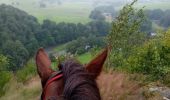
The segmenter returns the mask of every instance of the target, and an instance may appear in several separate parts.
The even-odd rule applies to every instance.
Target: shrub
[[[101,37],[94,36],[93,35],[88,37],[84,37],[78,38],[78,39],[73,41],[68,44],[66,48],[67,52],[69,52],[73,54],[75,53],[78,54],[82,54],[88,51],[92,48],[96,46],[100,47],[104,47],[105,43],[104,44],[104,39],[105,38]]]
[[[137,51],[132,55],[130,56],[124,66],[125,68],[125,65],[127,70],[133,73],[142,73],[148,75],[150,75],[152,80],[161,80],[165,83],[167,83],[170,79],[166,78],[170,72],[170,31],[163,34],[160,36],[145,43],[142,47],[135,49]]]
[[[5,85],[9,82],[12,77],[12,73],[7,71],[1,71],[0,74],[0,96],[4,95],[6,90],[5,87]]]
[[[37,71],[36,73],[36,68],[35,64],[33,60],[32,60],[28,61],[28,62],[24,67],[23,69],[18,70],[16,74],[17,78],[18,81],[24,83],[31,78],[36,75]]]

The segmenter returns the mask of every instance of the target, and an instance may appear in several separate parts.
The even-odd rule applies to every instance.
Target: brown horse
[[[100,94],[95,80],[100,73],[105,60],[106,60],[107,54],[107,49],[106,49],[88,64],[85,66],[82,65],[75,60],[70,59],[61,64],[59,64],[60,71],[58,72],[55,71],[48,67],[51,65],[51,62],[44,50],[41,48],[40,48],[37,53],[36,56],[36,61],[37,69],[39,76],[40,76],[43,90],[41,97],[41,100],[101,100]]]

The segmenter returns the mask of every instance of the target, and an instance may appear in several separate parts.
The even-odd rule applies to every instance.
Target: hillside
[[[149,85],[144,85],[141,79],[142,76],[133,75],[133,77],[128,74],[117,72],[107,73],[103,72],[99,77],[97,80],[101,94],[103,100],[145,100],[162,100],[163,96],[161,93],[153,91],[150,91],[150,89],[154,88],[156,89],[158,84],[154,83],[150,83]],[[15,78],[11,80],[9,84],[8,85],[8,89],[5,95],[1,97],[0,98],[2,100],[12,100],[10,99],[17,100],[37,100],[40,98],[41,90],[40,78],[37,76],[36,76],[32,78],[25,83],[18,83]],[[131,79],[133,78],[138,78],[137,80]],[[164,87],[163,88],[167,89],[169,88]],[[168,93],[169,90],[168,91],[164,93]],[[164,91],[163,89],[162,91]],[[113,81],[110,81],[111,80]]]

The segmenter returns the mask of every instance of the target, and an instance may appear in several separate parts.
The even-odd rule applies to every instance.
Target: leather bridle
[[[52,74],[48,79],[44,87],[43,86],[43,91],[41,95],[41,100],[45,100],[46,96],[46,91],[48,86],[53,82],[57,80],[58,80],[63,77],[62,71],[58,71],[60,72],[56,72],[52,73]]]

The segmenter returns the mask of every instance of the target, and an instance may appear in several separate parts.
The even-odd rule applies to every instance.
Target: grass
[[[165,10],[170,9],[170,2],[165,2],[159,1],[161,2],[149,2],[145,3],[147,2],[143,3],[138,3],[138,1],[135,5],[135,8],[140,9],[144,7],[144,9],[152,9],[150,10],[156,9],[160,9]],[[123,8],[123,4],[122,6],[117,7],[114,9],[119,10]]]
[[[29,62],[28,60],[28,63],[23,67],[25,68],[21,68],[23,69],[17,71],[16,75],[17,79],[17,81],[24,83],[28,81],[27,80],[31,79],[32,77],[37,75],[36,68],[36,66],[32,58]]]
[[[76,58],[83,64],[85,64],[89,62],[92,58],[91,54],[89,52],[79,55],[78,54]],[[55,52],[59,52],[65,50],[66,47],[69,42],[64,44],[63,44],[55,47],[53,50]],[[52,63],[52,67],[57,65],[57,63]]]
[[[139,8],[145,7],[145,9],[160,9],[165,10],[170,9],[170,2],[149,2],[147,3],[138,3],[137,2],[136,7]]]
[[[55,47],[53,51],[58,52],[65,50],[66,47],[68,43],[64,43],[66,44],[62,44]]]
[[[88,52],[87,53],[80,55],[77,56],[77,59],[83,64],[87,64],[92,58],[91,54]]]
[[[93,58],[89,52],[79,55],[76,56],[76,59],[82,63],[82,64],[86,64],[87,63]],[[69,44],[69,42],[64,44],[62,44],[57,46],[50,50],[53,50],[50,52],[60,52],[65,51],[65,49],[67,45],[68,44]],[[56,62],[52,62],[52,63],[51,65],[52,69],[56,70],[58,65],[58,64],[57,60]]]
[[[40,96],[41,90],[41,86],[39,77],[37,77],[37,76],[33,78],[30,80],[29,81],[29,82],[25,84],[18,82],[14,76],[13,77],[10,82],[5,86],[9,88],[5,89],[7,90],[4,96],[0,97],[0,100],[38,100]]]
[[[12,2],[17,1],[19,2],[19,5],[13,5],[13,6],[23,10],[32,15],[38,18],[38,19],[41,24],[44,19],[49,19],[58,23],[61,22],[79,23],[86,23],[90,21],[89,16],[90,13],[93,8],[90,4],[91,3],[74,2],[65,2],[61,5],[53,4],[47,4],[46,8],[40,8],[39,6],[39,2],[36,0],[2,0],[0,3],[12,4]]]

